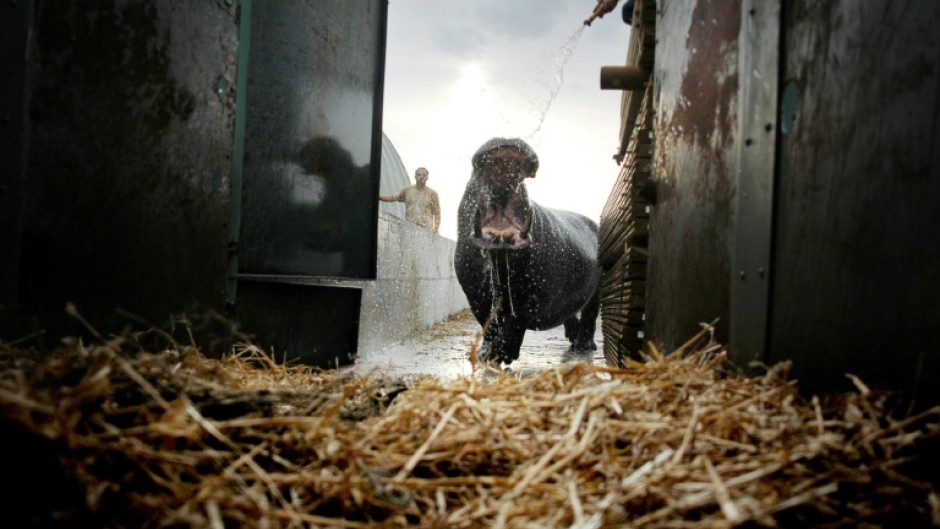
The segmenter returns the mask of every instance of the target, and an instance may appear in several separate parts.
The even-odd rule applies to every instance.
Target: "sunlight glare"
[[[456,82],[456,94],[459,103],[472,103],[481,104],[485,99],[485,94],[487,86],[485,75],[482,66],[476,62],[471,62],[463,65],[460,69],[460,76]]]

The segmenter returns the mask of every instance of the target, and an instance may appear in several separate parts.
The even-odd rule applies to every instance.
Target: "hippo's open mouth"
[[[486,225],[479,229],[476,235],[472,240],[477,247],[486,250],[521,250],[529,247],[532,242],[530,233],[532,220],[531,215],[527,215],[525,222],[521,225],[507,217],[503,217],[496,221]]]
[[[472,239],[475,246],[485,250],[521,250],[527,248],[532,244],[530,238],[513,238],[510,234],[510,238],[507,240],[500,238],[490,238],[476,237]]]
[[[511,142],[506,145],[499,145],[481,154],[474,155],[474,181],[473,192],[477,192],[476,216],[472,240],[476,247],[486,250],[505,250],[514,251],[528,248],[532,243],[530,236],[533,218],[527,192],[523,182],[526,178],[533,177],[537,164],[519,146]]]

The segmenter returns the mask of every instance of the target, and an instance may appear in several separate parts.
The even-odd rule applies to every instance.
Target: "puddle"
[[[428,375],[444,380],[472,375],[472,367],[468,357],[473,343],[479,343],[480,327],[468,309],[457,315],[401,342],[380,349],[360,351],[355,364],[350,369],[360,374],[376,370],[394,377],[409,378]],[[599,349],[587,354],[573,354],[568,351],[569,343],[565,337],[563,326],[544,331],[527,331],[520,352],[520,358],[503,369],[523,376],[573,362],[588,362],[597,365],[607,365],[603,353],[601,328],[599,320],[594,338]]]

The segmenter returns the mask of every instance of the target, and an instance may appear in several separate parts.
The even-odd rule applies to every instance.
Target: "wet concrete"
[[[474,372],[468,356],[474,343],[478,347],[481,342],[480,327],[468,309],[402,341],[379,349],[367,349],[360,352],[355,363],[350,369],[361,374],[376,370],[394,377],[408,378],[429,375],[445,380],[469,375]],[[574,362],[586,362],[605,366],[599,318],[595,335],[596,351],[584,354],[575,354],[568,351],[569,343],[561,326],[545,331],[527,331],[520,352],[520,358],[502,369],[522,376]]]

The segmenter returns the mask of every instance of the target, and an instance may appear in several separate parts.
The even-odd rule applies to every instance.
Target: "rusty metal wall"
[[[792,374],[807,392],[851,389],[846,373],[857,374],[871,386],[903,391],[924,406],[940,397],[940,136],[940,38],[933,29],[940,21],[940,2],[884,3],[744,0],[737,2],[659,0],[657,4],[654,76],[653,204],[649,223],[645,327],[649,339],[667,349],[675,348],[699,330],[699,323],[718,319],[714,338],[729,345],[731,357],[742,368],[754,359],[770,364],[792,359]],[[627,147],[633,130],[622,131],[621,152]],[[615,221],[614,207],[602,217],[602,223]]]
[[[740,26],[740,7],[739,3],[713,0],[679,1],[659,0],[657,4],[656,35],[656,60],[654,70],[654,143],[652,180],[655,185],[655,199],[650,216],[646,319],[649,338],[667,349],[675,348],[700,330],[700,322],[709,323],[717,319],[716,338],[726,342],[728,338],[730,257],[732,243],[734,186],[737,158],[738,39]]]
[[[940,183],[940,36],[940,2],[875,2],[794,0],[785,3],[783,88],[781,97],[782,129],[778,180],[777,219],[769,361],[793,359],[795,375],[808,387],[849,388],[845,373],[852,372],[872,385],[909,390],[928,403],[940,397]]]
[[[69,301],[103,332],[118,329],[129,320],[114,315],[115,306],[158,324],[196,303],[221,312],[224,298],[225,251],[234,107],[233,87],[238,43],[237,3],[229,1],[185,2],[104,0],[93,3],[34,2],[25,89],[28,117],[15,132],[26,142],[22,185],[21,256],[17,282],[19,314],[30,319],[18,323],[20,332],[36,321],[54,341],[59,334],[80,329],[62,310]]]

